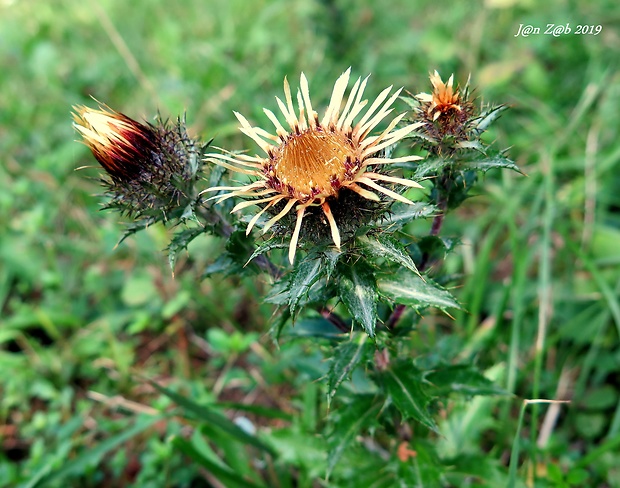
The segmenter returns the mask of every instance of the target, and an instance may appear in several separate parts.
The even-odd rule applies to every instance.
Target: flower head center
[[[337,131],[331,132],[316,128],[310,128],[299,133],[293,133],[275,150],[271,159],[275,176],[278,182],[291,188],[295,197],[302,200],[319,195],[326,196],[334,196],[352,168],[353,164],[358,158],[358,153],[349,139],[342,133]]]

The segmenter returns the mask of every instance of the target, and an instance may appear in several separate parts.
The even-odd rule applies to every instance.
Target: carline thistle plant
[[[439,433],[435,409],[450,394],[502,394],[473,364],[459,364],[459,357],[448,357],[412,336],[425,326],[421,321],[431,307],[445,312],[462,307],[447,288],[453,277],[442,275],[441,262],[457,240],[440,236],[445,215],[465,201],[479,174],[495,167],[518,170],[514,163],[485,143],[481,136],[504,107],[477,107],[470,98],[468,84],[462,90],[451,75],[445,83],[436,71],[430,77],[433,92],[407,96],[386,87],[371,103],[363,99],[369,78],[357,78],[347,95],[351,68],[336,80],[326,110],[319,115],[311,100],[308,80],[302,72],[295,98],[285,77],[284,100],[275,97],[283,122],[270,109],[263,109],[275,130],[264,130],[235,111],[241,129],[263,152],[259,156],[229,148],[205,151],[206,145],[188,138],[183,122],[176,126],[141,124],[102,105],[97,109],[75,107],[75,127],[109,176],[105,183],[114,208],[148,222],[169,214],[179,222],[190,213],[186,228],[176,229],[168,250],[173,254],[204,233],[218,234],[227,241],[220,255],[213,259],[201,277],[213,272],[248,276],[258,268],[271,276],[272,288],[264,300],[279,307],[271,331],[276,340],[291,323],[304,330],[295,336],[312,338],[329,362],[324,378],[329,416],[322,434],[326,441],[326,478],[342,476],[336,469],[349,447],[367,449],[358,439],[366,437],[387,456],[379,461],[391,478],[411,466],[406,486],[420,484],[419,466],[439,458],[426,441]],[[428,235],[420,236],[410,224],[421,217],[432,221]],[[338,388],[354,374],[359,373],[365,388]],[[409,105],[410,110],[395,116],[391,115],[398,100]],[[410,458],[417,457],[418,449],[426,449],[413,470]],[[262,237],[256,240],[251,235],[254,228],[262,228]],[[432,479],[438,483],[451,464]],[[260,209],[246,215],[242,211],[254,205]],[[234,471],[221,468],[229,480]],[[390,456],[398,444],[397,461]],[[415,439],[423,441],[410,449]]]
[[[245,272],[245,265],[252,260],[274,277],[274,291],[267,300],[286,307],[293,318],[303,308],[315,309],[344,332],[360,325],[373,338],[378,325],[395,328],[406,304],[418,310],[433,306],[442,309],[460,306],[447,290],[436,284],[428,274],[429,263],[437,260],[437,242],[410,236],[405,226],[416,218],[433,217],[431,237],[438,236],[445,213],[463,203],[478,173],[494,167],[517,169],[513,163],[483,143],[480,136],[501,111],[502,106],[478,111],[469,97],[469,87],[454,86],[453,75],[444,83],[437,71],[430,75],[432,94],[420,93],[413,97],[401,96],[402,89],[385,88],[370,104],[364,97],[369,78],[357,78],[349,91],[350,67],[336,80],[326,110],[319,115],[311,100],[308,80],[302,72],[295,98],[286,77],[284,81],[284,100],[275,97],[283,122],[271,109],[262,109],[274,127],[273,133],[251,123],[236,111],[241,131],[259,146],[264,155],[253,155],[225,148],[206,153],[206,145],[188,137],[184,122],[142,124],[101,104],[98,109],[75,106],[74,125],[110,178],[104,181],[111,199],[109,206],[149,223],[192,215],[199,225],[176,233],[168,250],[173,254],[203,233],[216,233],[229,240],[218,271]],[[283,274],[271,258],[280,256],[270,251],[286,246],[290,272]],[[257,247],[249,235],[254,227],[262,228],[266,241]],[[398,99],[408,103],[413,110],[391,116]],[[352,319],[337,318],[333,307],[343,302]],[[242,183],[220,183],[227,170]],[[244,218],[242,210],[257,205],[260,209]],[[388,303],[387,314],[379,315],[379,302]],[[209,184],[200,192],[196,186],[208,176]],[[296,259],[299,249],[306,251],[302,259]],[[220,213],[220,207],[231,213]]]

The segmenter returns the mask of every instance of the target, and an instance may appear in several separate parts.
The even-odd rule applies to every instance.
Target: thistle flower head
[[[252,156],[228,153],[207,155],[209,161],[238,173],[249,175],[255,180],[244,186],[227,186],[210,188],[205,191],[227,191],[217,197],[219,202],[232,197],[251,198],[233,207],[233,212],[257,204],[266,204],[251,219],[246,230],[248,234],[264,212],[276,209],[275,215],[263,225],[263,234],[293,210],[297,213],[289,247],[289,260],[293,264],[304,216],[319,207],[335,246],[340,248],[341,240],[339,225],[332,211],[343,191],[350,191],[367,201],[381,201],[379,194],[407,203],[413,202],[383,185],[397,184],[417,188],[422,187],[413,181],[384,174],[381,169],[392,163],[416,160],[417,156],[394,158],[384,157],[384,150],[402,139],[421,124],[413,124],[400,128],[396,128],[405,114],[399,115],[392,119],[385,130],[377,135],[369,135],[393,110],[391,106],[398,97],[400,89],[390,96],[391,86],[382,91],[365,112],[361,115],[368,102],[362,99],[368,79],[358,78],[344,102],[350,75],[350,68],[339,77],[334,86],[328,107],[321,118],[314,108],[311,101],[307,77],[302,72],[295,106],[288,80],[284,80],[284,101],[276,97],[277,104],[285,121],[284,125],[270,109],[263,110],[274,126],[276,134],[252,125],[243,115],[234,112],[241,125],[240,130],[260,147],[265,156]]]
[[[183,120],[179,119],[175,125],[159,121],[157,125],[139,122],[100,103],[98,110],[83,106],[75,106],[73,116],[75,129],[81,134],[84,142],[110,177],[103,180],[111,199],[110,206],[137,218],[143,216],[158,220],[177,207],[184,206],[192,197],[194,183],[197,179],[200,166],[199,149],[194,141],[188,137]]]
[[[422,127],[419,132],[423,137],[422,145],[432,153],[439,154],[448,154],[454,151],[465,141],[469,141],[477,136],[473,129],[475,128],[474,120],[476,117],[474,105],[469,98],[469,81],[462,90],[458,85],[454,88],[454,75],[451,75],[447,82],[443,82],[439,74],[436,70],[429,76],[433,89],[433,93],[420,93],[414,96],[419,105],[414,113],[413,121],[421,122]]]
[[[424,105],[423,109],[433,121],[437,120],[441,115],[446,114],[451,111],[461,111],[461,96],[458,89],[453,88],[454,77],[453,73],[445,84],[436,70],[429,76],[433,89],[433,94],[421,93],[416,96],[420,102]]]

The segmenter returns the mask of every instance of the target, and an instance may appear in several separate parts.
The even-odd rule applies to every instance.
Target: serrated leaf
[[[118,246],[125,240],[129,237],[147,228],[151,225],[153,225],[161,220],[153,217],[146,217],[130,224],[123,230],[123,234],[115,246]],[[112,209],[116,209],[115,207],[109,206],[105,206],[101,209],[105,210],[109,208]]]
[[[193,204],[188,204],[183,210],[179,218],[180,221],[183,222],[187,220],[192,221],[199,223],[199,220],[195,213]]]
[[[461,141],[455,144],[455,147],[461,149],[473,149],[482,153],[484,153],[484,147],[480,141],[476,140],[467,140],[465,141]]]
[[[403,245],[397,240],[389,235],[381,234],[375,235],[368,235],[358,238],[357,241],[361,246],[364,252],[371,257],[380,259],[382,258],[405,267],[406,268],[419,275],[419,272],[412,259],[406,251]]]
[[[363,357],[363,353],[368,335],[364,334],[352,334],[351,339],[338,345],[333,352],[333,357],[327,377],[328,384],[327,399],[328,408],[330,407],[331,401],[340,385],[351,373]]]
[[[325,269],[322,260],[320,256],[313,258],[306,258],[295,264],[295,265],[288,289],[288,303],[291,316],[295,317],[300,301],[307,296],[312,285],[318,281],[324,273]]]
[[[497,386],[476,369],[470,365],[448,365],[429,372],[424,379],[434,387],[433,394],[441,397],[446,396],[450,393],[456,393],[466,395],[506,395],[509,393]]]
[[[226,172],[226,168],[222,166],[216,165],[210,165],[209,179],[207,188],[211,188],[219,186],[221,182],[222,177]]]
[[[474,128],[477,133],[480,134],[486,130],[501,114],[505,110],[508,108],[506,105],[499,105],[491,108],[479,116],[479,120],[476,124]]]
[[[206,231],[206,227],[191,227],[175,234],[166,249],[168,253],[168,259],[171,270],[174,271],[174,268],[178,254],[184,249],[198,236],[202,234]]]
[[[213,274],[221,273],[227,276],[234,274],[242,275],[246,275],[257,269],[253,266],[246,266],[248,261],[247,258],[253,245],[253,240],[248,236],[246,236],[245,231],[238,230],[231,233],[226,242],[225,251],[220,254],[214,262],[207,266],[202,277],[204,278]]]
[[[447,159],[436,158],[432,159],[427,159],[419,163],[415,171],[413,180],[419,180],[431,176],[437,175],[441,173],[445,168],[449,167],[454,164],[454,161]]]
[[[415,219],[428,217],[440,212],[437,207],[431,204],[419,202],[415,202],[413,205],[401,203],[394,204],[387,215],[383,217],[379,224],[382,228],[388,228],[392,231],[399,230],[407,224]]]
[[[438,428],[434,420],[428,412],[426,407],[432,397],[426,393],[423,387],[423,379],[419,371],[408,361],[401,361],[398,363],[394,363],[387,369],[381,372],[380,376],[386,392],[389,396],[396,407],[402,414],[404,419],[411,418],[421,423],[433,431],[438,432]]]
[[[264,299],[265,302],[281,306],[284,305],[288,305],[290,292],[289,287],[290,283],[286,279],[282,279],[275,282],[267,294]]]
[[[399,99],[406,103],[411,109],[416,110],[420,107],[420,102],[415,97],[403,96],[399,96]]]
[[[284,287],[281,287],[276,294],[270,294],[269,299],[272,303],[282,303],[282,298],[287,300],[283,303],[288,303],[290,314],[294,317],[301,305],[310,301],[323,300],[328,285],[327,281],[334,269],[342,252],[320,247],[320,249],[311,253],[303,259],[296,261],[290,278]]]
[[[246,265],[254,259],[259,256],[273,249],[280,248],[288,248],[288,244],[286,243],[270,240],[263,243],[256,248],[248,260],[247,259]]]
[[[500,168],[510,169],[523,174],[516,164],[511,160],[500,154],[492,156],[488,156],[482,159],[477,160],[460,162],[459,164],[459,168],[467,170],[473,170],[485,173],[491,169]]]
[[[379,291],[383,296],[392,300],[397,303],[411,306],[417,309],[424,308],[430,306],[444,310],[448,308],[461,308],[457,301],[450,292],[436,284],[428,278],[423,279],[419,276],[402,267],[393,272],[384,274],[378,275],[377,280],[377,284]]]
[[[377,319],[377,310],[378,296],[376,280],[373,271],[368,264],[359,259],[357,262],[339,267],[338,293],[342,301],[347,307],[354,320],[361,324],[365,331],[370,337],[374,337]]]

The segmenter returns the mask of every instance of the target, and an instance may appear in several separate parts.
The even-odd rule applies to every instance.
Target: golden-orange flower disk
[[[392,105],[400,94],[400,89],[390,96],[391,86],[383,90],[358,121],[353,124],[368,102],[362,99],[368,78],[358,78],[341,108],[350,77],[350,68],[336,80],[328,107],[321,119],[313,108],[306,76],[302,72],[297,97],[297,113],[288,81],[284,80],[285,102],[276,96],[276,101],[289,129],[285,128],[271,110],[263,109],[275,128],[275,134],[251,125],[243,115],[234,112],[241,125],[240,130],[257,143],[267,157],[242,155],[230,153],[212,153],[207,155],[207,160],[236,172],[257,178],[255,182],[242,186],[223,186],[210,188],[204,191],[228,191],[216,197],[219,202],[236,196],[253,198],[235,205],[233,212],[255,204],[267,203],[250,221],[247,227],[248,234],[264,212],[278,203],[284,204],[281,210],[263,225],[263,234],[295,207],[296,222],[289,246],[289,261],[293,263],[304,215],[309,206],[320,206],[330,227],[333,242],[339,249],[341,242],[340,233],[327,199],[337,198],[341,189],[346,188],[369,200],[379,201],[378,192],[405,203],[412,204],[409,199],[377,183],[379,181],[421,189],[420,183],[375,172],[372,167],[420,159],[417,155],[394,158],[384,157],[382,151],[402,139],[422,124],[418,123],[395,129],[405,114],[397,115],[380,134],[370,136],[371,131],[393,111]]]
[[[435,70],[429,77],[434,89],[432,94],[421,93],[416,96],[420,101],[429,105],[426,108],[428,116],[432,116],[433,121],[438,119],[441,115],[451,110],[461,111],[460,100],[460,94],[457,88],[456,92],[453,87],[454,75],[451,75],[447,83],[443,82],[439,73]]]

